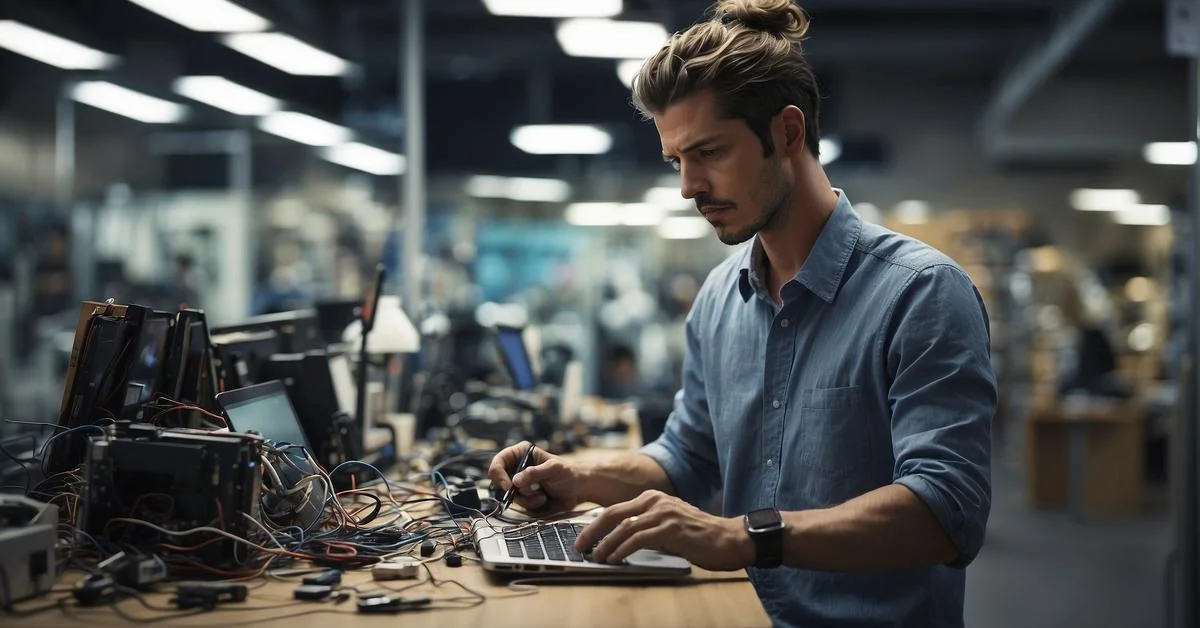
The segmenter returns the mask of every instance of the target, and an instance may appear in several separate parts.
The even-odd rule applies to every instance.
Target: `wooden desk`
[[[1141,509],[1143,496],[1144,422],[1140,405],[1134,402],[1068,403],[1035,408],[1028,421],[1028,459],[1027,492],[1034,508],[1068,506],[1076,513],[1089,515],[1133,513]]]
[[[422,571],[421,578],[453,579],[487,597],[485,601],[474,606],[461,602],[437,601],[441,598],[468,596],[460,587],[448,583],[438,587],[428,581],[403,595],[432,597],[436,608],[393,615],[358,614],[354,596],[342,603],[295,601],[292,593],[301,578],[285,580],[266,578],[245,582],[251,589],[246,602],[223,605],[213,612],[151,610],[131,597],[113,606],[76,607],[68,589],[84,576],[82,572],[70,572],[60,579],[59,592],[16,605],[17,611],[43,607],[60,599],[66,601],[61,607],[27,617],[1,615],[4,628],[128,625],[133,621],[175,626],[286,626],[293,628],[332,626],[352,622],[357,626],[479,626],[515,628],[577,626],[717,627],[770,626],[770,621],[744,572],[716,573],[694,568],[691,578],[667,583],[576,583],[564,578],[537,578],[535,592],[507,586],[513,578],[490,575],[469,557],[460,568],[449,568],[439,561],[429,563],[429,572]],[[413,581],[373,582],[368,571],[346,571],[342,586],[356,586],[360,592],[403,587]],[[584,449],[571,453],[571,458],[593,460],[626,452],[641,443],[635,425],[618,449]],[[146,602],[157,608],[168,609],[175,586],[163,585],[163,592],[146,595]]]
[[[291,628],[344,625],[425,627],[442,626],[476,626],[525,628],[541,626],[722,627],[771,625],[744,573],[714,573],[695,569],[689,581],[669,584],[554,584],[548,579],[536,581],[536,593],[517,592],[504,585],[507,581],[489,575],[470,559],[460,568],[450,568],[438,562],[430,565],[437,578],[452,578],[488,597],[486,601],[473,607],[436,601],[440,597],[464,596],[462,590],[449,583],[437,588],[428,583],[404,595],[427,595],[435,600],[434,604],[448,606],[397,615],[358,614],[353,597],[343,603],[294,601],[291,592],[300,582],[272,580],[248,582],[252,589],[246,602],[220,606],[215,612],[185,611],[166,612],[149,610],[132,598],[119,603],[119,609],[128,619],[109,606],[82,608],[67,602],[64,610],[50,610],[31,617],[1,615],[5,628],[128,625],[131,619],[173,626],[287,626]],[[380,584],[400,588],[408,581],[372,582],[367,572],[346,572],[343,585],[358,585],[363,592],[384,588]],[[17,605],[17,610],[41,607],[70,595],[57,593]],[[147,601],[155,607],[169,607],[170,593],[148,594]],[[67,589],[81,574],[69,573],[60,588]]]

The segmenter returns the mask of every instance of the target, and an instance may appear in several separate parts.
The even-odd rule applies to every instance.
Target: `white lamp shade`
[[[420,350],[420,336],[415,327],[401,308],[400,297],[395,295],[382,295],[379,300],[374,327],[368,335],[366,352],[377,355],[383,354],[416,353]],[[357,352],[361,349],[362,322],[356,319],[343,332],[343,340]]]

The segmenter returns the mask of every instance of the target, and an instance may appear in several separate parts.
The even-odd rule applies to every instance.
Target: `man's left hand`
[[[575,545],[577,550],[585,553],[595,545],[592,554],[595,561],[605,563],[618,563],[639,549],[656,549],[685,558],[698,567],[715,571],[732,571],[750,566],[755,561],[755,548],[740,518],[725,518],[709,514],[675,497],[652,489],[630,501],[608,507],[598,518],[581,531]]]

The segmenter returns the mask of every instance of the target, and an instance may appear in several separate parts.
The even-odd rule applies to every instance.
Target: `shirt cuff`
[[[914,474],[898,478],[895,483],[905,486],[919,497],[930,509],[935,516],[944,532],[949,536],[958,550],[958,558],[946,566],[964,568],[973,561],[982,545],[982,534],[976,534],[973,527],[966,521],[958,508],[947,500],[940,488],[923,476]]]

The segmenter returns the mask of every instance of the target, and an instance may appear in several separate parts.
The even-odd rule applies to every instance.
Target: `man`
[[[634,102],[657,126],[665,159],[681,171],[683,196],[692,198],[724,243],[750,245],[717,267],[703,285],[687,321],[683,385],[663,435],[634,455],[586,465],[539,452],[535,465],[512,478],[525,508],[563,510],[588,501],[608,507],[577,539],[599,561],[617,562],[638,548],[661,548],[714,571],[746,568],[767,612],[779,626],[962,626],[965,568],[982,546],[990,504],[990,425],[997,399],[990,359],[987,315],[977,291],[959,267],[931,247],[859,220],[844,193],[832,188],[818,160],[818,90],[799,45],[808,19],[790,0],[726,0],[716,5],[713,18],[678,34],[645,64],[634,85]],[[496,456],[488,473],[504,489],[525,445],[517,445]],[[697,508],[722,488],[724,518]]]

